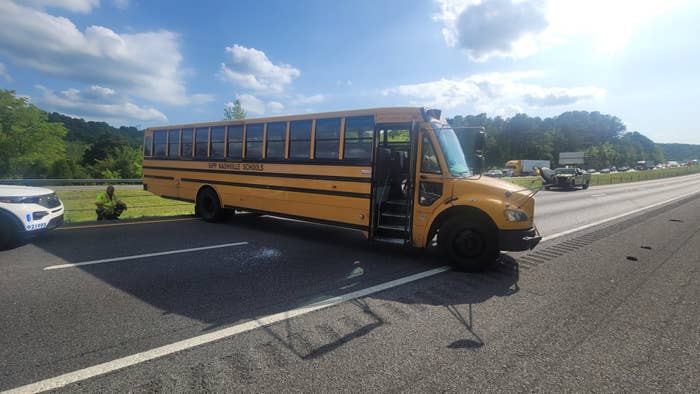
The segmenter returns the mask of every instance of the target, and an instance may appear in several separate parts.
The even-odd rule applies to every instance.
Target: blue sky
[[[250,117],[384,106],[424,105],[443,109],[448,116],[484,113],[509,117],[519,112],[545,117],[571,110],[599,111],[620,117],[631,131],[639,131],[658,142],[700,143],[700,134],[696,114],[700,96],[700,23],[700,1],[561,0],[309,1],[199,1],[195,3],[149,0],[0,0],[0,88],[15,90],[44,109],[118,125],[146,126],[222,119],[225,106],[239,98]]]

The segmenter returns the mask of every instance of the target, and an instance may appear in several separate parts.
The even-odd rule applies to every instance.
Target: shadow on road
[[[68,269],[82,271],[125,293],[160,310],[163,315],[179,315],[204,323],[203,332],[295,308],[445,265],[445,261],[429,251],[418,253],[390,247],[371,246],[360,233],[344,229],[264,216],[258,217],[242,215],[219,224],[203,223],[199,221],[185,222],[171,228],[176,229],[191,226],[185,232],[201,232],[201,237],[211,237],[215,234],[235,234],[251,240],[249,247],[227,249],[223,251],[191,254],[185,257],[167,256],[125,262],[88,265]],[[444,306],[463,325],[472,338],[455,341],[449,348],[474,348],[484,345],[475,331],[470,313],[462,312],[463,307],[481,303],[492,297],[503,297],[517,292],[518,271],[516,262],[506,256],[492,270],[477,274],[449,272],[449,286],[431,285],[431,279],[424,279],[426,285],[409,297],[394,297],[391,291],[374,294],[368,297],[409,305]],[[353,302],[370,321],[324,345],[301,352],[285,336],[266,329],[281,344],[304,359],[313,359],[332,351],[386,324],[383,318],[361,299]],[[66,233],[57,233],[35,241],[35,245],[69,263],[78,263],[85,258],[74,245],[66,245]],[[129,236],[153,237],[145,225],[124,232],[143,232]],[[103,308],[100,300],[85,300],[89,308]],[[84,239],[86,249],[103,236]],[[119,242],[121,236],[116,234],[110,242]]]

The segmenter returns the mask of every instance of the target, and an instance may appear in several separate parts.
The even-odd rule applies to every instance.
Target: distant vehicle
[[[0,185],[0,248],[7,248],[24,238],[55,228],[63,223],[64,208],[62,203],[53,191],[49,189],[35,187]]]
[[[618,171],[621,172],[625,172],[629,170],[629,167],[625,166],[623,166],[619,168]]]
[[[655,165],[653,161],[649,160],[643,160],[637,162],[635,168],[637,170],[646,170],[654,168]]]
[[[513,170],[509,168],[505,168],[501,170],[503,172],[503,176],[506,177],[512,177],[513,175]]]
[[[585,170],[589,173],[596,173],[597,171],[596,169],[592,168]]]
[[[505,163],[505,167],[513,170],[512,176],[518,176],[535,175],[535,168],[550,168],[550,160],[511,160]]]
[[[676,161],[668,161],[666,165],[669,168],[675,168],[680,166],[680,164]]]
[[[607,168],[603,168],[605,169],[601,169],[600,172],[602,174],[607,174],[611,172],[611,169]]]
[[[590,174],[583,170],[578,168],[558,168],[553,171],[547,168],[542,168],[541,171],[542,176],[545,181],[544,187],[546,191],[554,187],[573,189],[580,186],[583,189],[587,189],[589,186],[591,178]]]
[[[496,169],[492,169],[494,170],[490,170],[484,173],[485,176],[495,177],[496,178],[500,178],[504,176],[504,175],[503,171]]]

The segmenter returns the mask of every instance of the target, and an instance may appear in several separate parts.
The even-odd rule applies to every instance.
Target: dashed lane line
[[[305,306],[291,310],[266,316],[240,324],[138,353],[33,383],[5,391],[4,394],[34,393],[57,389],[68,385],[112,372],[188,349],[230,337],[259,328],[333,306],[408,283],[439,274],[451,269],[447,266],[437,268],[387,282],[343,295],[324,300]]]
[[[235,243],[230,243],[193,248],[175,250],[160,252],[136,255],[111,258],[73,263],[49,266],[44,268],[45,271],[82,266],[116,262],[152,257],[192,252],[213,249],[245,245],[249,242],[237,242]]]

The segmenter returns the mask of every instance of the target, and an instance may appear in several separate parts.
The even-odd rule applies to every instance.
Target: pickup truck
[[[545,182],[544,185],[545,190],[549,190],[553,187],[556,187],[569,189],[573,189],[580,186],[583,189],[588,189],[591,179],[591,174],[590,174],[583,170],[578,168],[558,168],[553,171],[545,167],[540,169],[540,173]]]

